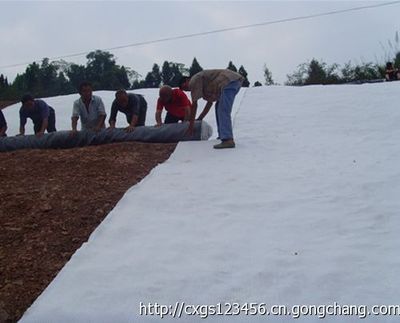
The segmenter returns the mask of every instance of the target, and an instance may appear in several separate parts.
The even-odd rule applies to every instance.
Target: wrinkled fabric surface
[[[119,142],[135,141],[161,143],[172,143],[182,141],[203,140],[207,140],[211,137],[212,131],[211,127],[204,121],[196,121],[195,124],[193,135],[189,136],[186,132],[188,127],[188,123],[165,124],[160,127],[148,126],[137,127],[133,132],[129,133],[123,129],[117,128],[112,130],[104,129],[97,133],[90,131],[83,131],[77,132],[75,136],[71,136],[69,131],[62,131],[46,134],[39,138],[34,135],[24,136],[6,137],[0,139],[0,152],[12,151],[22,149],[62,149]]]

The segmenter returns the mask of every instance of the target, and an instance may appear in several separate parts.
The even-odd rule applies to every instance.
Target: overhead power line
[[[319,17],[335,15],[339,14],[383,7],[396,5],[400,4],[400,1],[393,1],[391,2],[387,2],[376,4],[356,7],[308,15],[294,17],[270,21],[252,24],[236,26],[208,31],[181,35],[134,43],[101,49],[105,51],[117,50],[132,47],[137,47],[152,44],[165,42],[208,35],[213,34],[258,27],[295,21],[305,20]],[[53,60],[75,57],[87,55],[91,50],[70,54],[52,57],[48,59]],[[33,62],[29,62],[27,63],[20,63],[2,66],[0,66],[1,69],[7,68],[24,66]],[[38,63],[41,59],[33,61]]]

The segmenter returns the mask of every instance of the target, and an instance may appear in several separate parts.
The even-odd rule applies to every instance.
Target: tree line
[[[142,79],[141,75],[129,67],[118,65],[113,54],[106,51],[97,50],[89,53],[86,57],[87,61],[85,65],[81,65],[67,62],[63,60],[50,62],[49,58],[44,58],[41,63],[33,63],[28,65],[24,73],[18,74],[13,82],[9,82],[4,75],[0,74],[0,99],[5,100],[18,100],[24,93],[29,93],[36,97],[46,97],[76,93],[79,85],[84,80],[92,83],[94,90],[110,90],[148,88],[157,88],[165,84],[176,87],[183,76],[191,76],[203,70],[203,69],[195,57],[190,67],[186,67],[184,64],[180,63],[165,61],[162,65],[154,64],[151,71]],[[228,68],[241,74],[245,78],[243,86],[249,86],[250,84],[247,77],[248,73],[242,65],[238,70],[233,63],[229,61]]]
[[[287,76],[287,80],[284,85],[301,86],[305,85],[326,84],[362,83],[385,78],[386,66],[370,62],[358,64],[347,63],[342,66],[335,64],[330,65],[322,61],[313,58],[310,62],[304,63],[299,65],[297,70],[291,74]],[[400,68],[400,51],[395,56],[393,60],[395,68]]]
[[[151,71],[146,74],[144,78],[134,70],[129,67],[118,65],[113,54],[106,51],[96,50],[86,56],[87,61],[85,65],[81,65],[60,60],[51,62],[48,58],[44,58],[41,63],[33,63],[28,65],[24,73],[17,75],[12,83],[1,73],[0,77],[0,100],[18,100],[23,94],[29,93],[36,97],[46,97],[76,93],[79,85],[83,80],[91,82],[95,90],[107,90],[149,88],[157,88],[165,84],[176,87],[183,76],[192,76],[204,69],[195,57],[190,68],[181,63],[165,61],[162,65],[154,64]],[[341,66],[337,64],[330,65],[315,58],[308,62],[299,65],[296,71],[288,75],[285,85],[298,86],[317,84],[339,84],[357,82],[364,82],[384,78],[386,66],[370,63],[353,64],[349,62]],[[243,87],[249,87],[248,73],[242,64],[238,69],[231,60],[226,68],[241,74],[244,78]],[[252,86],[273,85],[277,84],[273,79],[272,74],[268,67],[264,64],[264,82],[256,81]],[[395,68],[400,68],[400,52],[397,52],[393,60]]]

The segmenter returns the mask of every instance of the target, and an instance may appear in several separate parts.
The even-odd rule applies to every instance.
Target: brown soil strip
[[[52,280],[77,249],[88,240],[89,236],[121,198],[126,190],[146,176],[152,168],[166,160],[175,148],[175,144],[119,143],[107,145],[63,150],[27,150],[5,153],[0,153],[0,322],[16,322]]]

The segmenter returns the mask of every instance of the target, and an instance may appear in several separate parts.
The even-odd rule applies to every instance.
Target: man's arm
[[[162,124],[161,115],[162,117],[162,110],[156,110],[155,117],[156,122],[156,126],[161,126]]]
[[[199,114],[198,120],[203,120],[206,115],[207,115],[211,108],[213,104],[213,102],[207,102],[207,103],[204,108],[200,115]]]
[[[138,121],[138,115],[133,115],[131,120],[130,125],[131,127],[135,127]]]
[[[40,110],[41,110],[42,124],[41,128],[37,134],[35,134],[39,137],[41,137],[44,133],[48,126],[48,120],[50,113],[50,108],[48,104],[44,101],[42,100],[38,100],[34,103],[37,104]]]
[[[162,121],[161,117],[162,115],[162,111],[164,107],[160,99],[160,97],[157,101],[156,112],[155,114],[156,126],[160,126],[162,125]]]
[[[4,136],[6,133],[7,129],[7,125],[3,126],[0,130],[0,137]]]
[[[25,115],[21,110],[20,112],[20,125],[19,134],[21,135],[25,135],[25,127],[27,120],[26,116]]]
[[[1,110],[0,111],[0,126],[1,124],[0,133],[0,137],[2,137],[6,134],[7,128],[7,124],[4,116]]]
[[[190,117],[189,122],[188,134],[191,135],[193,134],[194,125],[197,109],[197,105],[198,105],[197,101],[193,100],[192,106],[191,109]]]
[[[75,132],[77,131],[77,124],[79,117],[75,116],[72,116],[71,121],[72,131]]]
[[[127,132],[130,132],[134,131],[135,128],[138,121],[138,116],[134,114],[133,113],[131,121],[129,125],[126,129]]]
[[[98,112],[99,116],[98,117],[96,126],[94,130],[97,132],[98,131],[100,131],[103,126],[105,122],[106,116],[105,107],[103,102],[101,98],[99,98],[100,101],[98,107]]]
[[[79,117],[79,105],[76,100],[73,105],[71,121],[71,126],[72,130],[71,134],[75,134],[77,131],[77,125]]]
[[[191,112],[191,107],[189,106],[187,106],[183,109],[185,109],[185,112],[184,121],[188,121],[190,120]]]
[[[48,126],[48,118],[44,118],[42,121],[42,126],[40,130],[36,135],[39,137],[43,135]]]
[[[109,120],[110,128],[115,128],[116,122],[116,118],[118,110],[116,104],[115,100],[112,104],[111,109],[110,117]]]
[[[131,104],[133,105],[130,106],[132,115],[132,117],[128,127],[124,129],[128,132],[130,132],[134,131],[136,126],[139,119],[140,109],[140,99],[139,95],[135,95],[133,102],[131,100]]]
[[[185,115],[184,116],[184,121],[188,121],[190,120],[191,110],[191,103],[186,94],[181,90],[177,90],[178,99],[181,104],[184,108]]]

